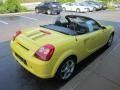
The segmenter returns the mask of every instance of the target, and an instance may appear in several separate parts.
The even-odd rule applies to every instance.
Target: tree
[[[71,2],[75,2],[75,0],[55,0],[58,2],[62,3]]]

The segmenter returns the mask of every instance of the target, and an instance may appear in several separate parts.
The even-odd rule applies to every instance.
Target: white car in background
[[[83,3],[90,6],[94,7],[96,10],[99,10],[103,7],[92,2],[87,1],[83,1],[85,2],[81,2]]]
[[[90,6],[86,4],[77,2],[76,4],[82,6],[86,7],[86,9],[87,7],[89,12],[95,11],[95,8],[92,6]]]
[[[112,5],[116,8],[120,8],[120,3],[115,3]]]
[[[88,12],[89,10],[87,7],[78,5],[74,3],[65,3],[63,4],[62,5],[63,11],[74,11],[79,13],[80,12]]]

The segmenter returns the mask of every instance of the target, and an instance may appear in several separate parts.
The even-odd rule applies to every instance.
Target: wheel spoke
[[[70,72],[74,72],[73,71],[75,67],[74,63],[73,63],[68,67],[70,68]]]
[[[70,77],[74,70],[75,66],[75,64],[73,60],[68,60],[70,61],[65,62],[61,69],[61,74],[60,74],[62,79],[66,79]]]
[[[67,64],[64,64],[61,70],[61,72],[64,72],[62,73],[66,72],[67,68]]]
[[[111,36],[108,42],[109,47],[112,43],[113,37]]]

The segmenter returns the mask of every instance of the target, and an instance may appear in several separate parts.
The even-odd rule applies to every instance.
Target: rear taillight
[[[17,36],[19,36],[22,32],[21,31],[17,31],[13,36],[13,40],[15,40]]]
[[[46,61],[50,60],[50,59],[52,56],[54,52],[55,48],[53,45],[49,44],[48,44],[46,45],[45,45],[40,48],[36,51],[35,56],[36,57],[41,60]]]

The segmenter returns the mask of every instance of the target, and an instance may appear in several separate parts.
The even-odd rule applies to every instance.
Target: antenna
[[[77,33],[75,25],[75,21],[73,19],[74,23],[73,21],[74,28],[73,28],[75,32],[76,32],[75,37],[76,42],[77,40],[76,34],[77,34]]]
[[[76,32],[75,23],[74,24],[74,30],[76,33],[75,35],[75,39],[77,42],[77,37],[76,36],[77,32]]]

